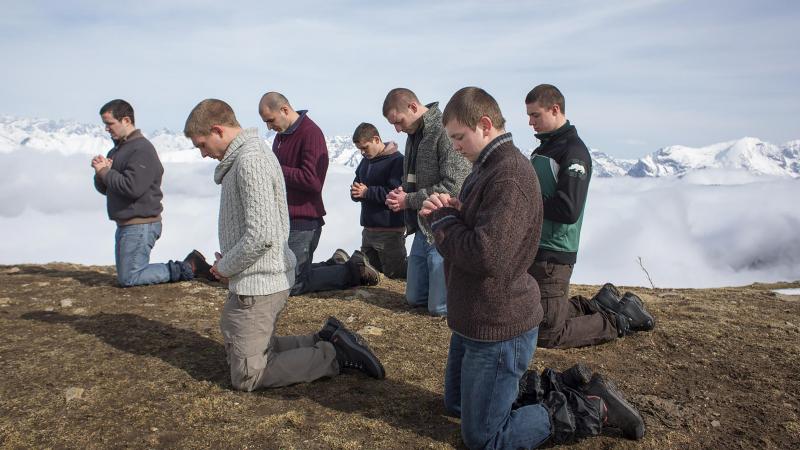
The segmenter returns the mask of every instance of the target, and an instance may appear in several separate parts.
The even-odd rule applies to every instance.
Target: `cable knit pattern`
[[[276,157],[259,137],[257,128],[243,130],[230,144],[214,175],[215,182],[222,185],[219,218],[219,240],[223,257],[218,264],[219,273],[229,278],[229,291],[240,295],[267,295],[289,289],[294,283],[295,256],[288,247],[289,219],[285,185],[281,169]]]

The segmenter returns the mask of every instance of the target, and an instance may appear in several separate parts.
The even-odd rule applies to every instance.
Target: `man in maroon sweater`
[[[269,129],[277,132],[272,146],[282,169],[285,181],[290,222],[289,245],[297,260],[295,283],[291,290],[291,295],[298,295],[310,292],[344,289],[356,285],[374,285],[378,283],[380,275],[358,251],[352,257],[337,264],[331,259],[322,263],[312,264],[314,253],[319,241],[326,211],[322,199],[322,191],[329,163],[326,142],[322,131],[307,115],[307,110],[295,111],[285,96],[277,92],[268,92],[262,96],[259,105],[259,114]]]
[[[461,436],[468,448],[533,448],[552,438],[557,442],[598,434],[604,425],[619,427],[627,435],[639,439],[645,430],[641,417],[598,375],[568,391],[561,386],[548,392],[548,397],[511,409],[519,394],[519,383],[534,354],[540,322],[543,315],[537,283],[527,271],[534,259],[542,228],[542,201],[537,176],[532,166],[514,145],[510,134],[504,131],[505,121],[494,98],[480,88],[468,87],[455,93],[444,109],[442,121],[455,150],[472,163],[472,170],[465,180],[457,199],[446,193],[433,193],[423,203],[419,214],[427,219],[433,233],[435,245],[443,257],[447,291],[448,325],[452,330],[445,377],[445,405],[448,411],[461,417]]]

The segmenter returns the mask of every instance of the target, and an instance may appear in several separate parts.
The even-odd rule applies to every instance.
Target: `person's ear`
[[[408,106],[409,110],[414,114],[416,114],[418,110],[418,106],[416,102],[410,102]]]
[[[124,125],[131,125],[132,123],[131,118],[128,116],[123,116],[121,120],[119,121]]]
[[[372,142],[376,144],[378,144],[382,143],[380,136],[373,136],[372,138]]]
[[[492,119],[485,115],[480,118],[478,123],[478,127],[481,132],[483,137],[487,136],[492,128],[493,128],[493,124],[491,120]]]
[[[551,111],[554,116],[556,116],[560,114],[561,113],[561,109],[559,105],[558,104],[554,104],[551,108]]]
[[[213,125],[210,130],[212,132],[211,133],[215,134],[220,138],[222,138],[224,133],[224,131],[222,127],[218,125]]]

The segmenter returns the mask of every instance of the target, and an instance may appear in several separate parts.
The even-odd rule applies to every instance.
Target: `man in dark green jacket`
[[[544,315],[539,332],[538,345],[547,348],[566,348],[600,344],[628,334],[633,331],[652,329],[654,322],[638,297],[629,293],[620,300],[617,289],[608,283],[592,300],[579,296],[569,298],[569,283],[577,256],[583,216],[592,170],[592,161],[588,149],[578,135],[576,129],[566,118],[564,97],[554,85],[542,84],[530,91],[526,98],[526,108],[530,124],[534,129],[541,144],[532,154],[531,161],[537,173],[543,198],[544,219],[541,238],[534,263],[529,270],[539,284]]]

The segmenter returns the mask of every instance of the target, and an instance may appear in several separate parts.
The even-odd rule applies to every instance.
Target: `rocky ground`
[[[226,291],[217,284],[196,281],[125,289],[116,287],[113,268],[52,264],[0,267],[0,447],[7,448],[462,448],[458,421],[443,414],[442,387],[449,332],[445,322],[405,306],[402,282],[385,280],[377,287],[291,298],[278,326],[281,334],[300,334],[316,331],[328,315],[335,315],[366,337],[387,368],[387,379],[378,381],[355,374],[269,391],[242,393],[230,390],[218,320]],[[800,297],[771,293],[775,287],[800,287],[800,283],[715,289],[635,289],[659,321],[656,329],[593,348],[566,350],[538,349],[532,367],[565,369],[579,360],[614,379],[647,422],[647,434],[641,442],[627,441],[612,434],[572,444],[576,448],[800,448]],[[591,296],[599,286],[575,286],[573,293]]]

